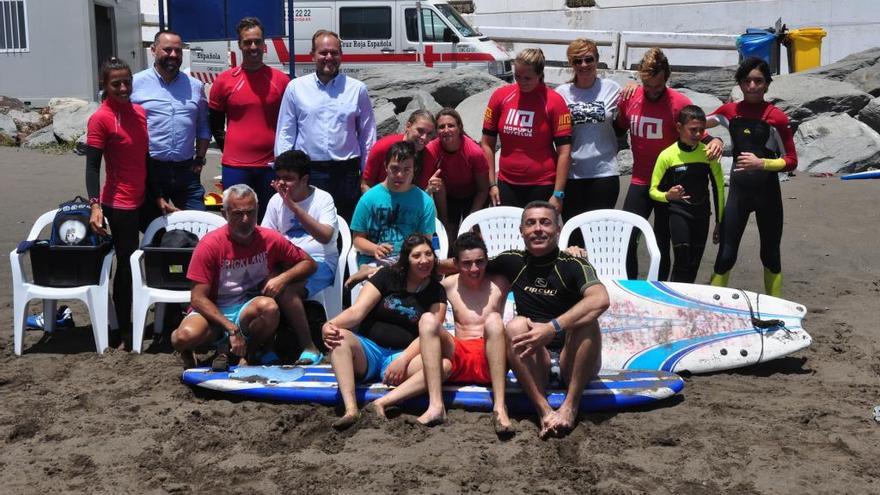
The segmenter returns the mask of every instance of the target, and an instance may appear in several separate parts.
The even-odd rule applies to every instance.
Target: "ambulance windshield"
[[[467,23],[453,7],[448,4],[442,3],[434,4],[435,7],[463,37],[477,37],[482,35]]]

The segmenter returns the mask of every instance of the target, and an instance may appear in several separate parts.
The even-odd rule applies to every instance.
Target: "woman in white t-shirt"
[[[616,157],[618,149],[613,123],[616,115],[620,86],[613,80],[598,77],[599,53],[594,41],[576,38],[568,47],[567,56],[574,74],[571,82],[559,86],[555,89],[565,100],[572,118],[572,140],[571,164],[565,190],[565,200],[562,213],[565,220],[583,212],[599,209],[614,209],[619,192],[619,171]]]

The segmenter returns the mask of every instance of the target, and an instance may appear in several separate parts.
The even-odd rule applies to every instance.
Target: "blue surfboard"
[[[227,372],[214,372],[207,368],[196,368],[184,371],[182,381],[189,385],[250,399],[290,403],[314,403],[334,406],[342,403],[333,370],[327,365],[313,366],[255,366],[233,367]],[[684,388],[684,381],[677,375],[665,371],[602,370],[599,376],[587,385],[581,403],[581,411],[609,411],[646,406],[679,393]],[[481,386],[464,386],[448,385],[443,387],[446,406],[488,411],[492,408],[491,389]],[[524,413],[534,412],[531,404],[516,384],[511,372],[508,376],[507,404],[511,412]],[[378,399],[392,388],[380,383],[358,385],[357,398],[362,403]],[[565,395],[558,382],[552,382],[547,396],[550,405],[555,408],[560,407]],[[425,399],[421,398],[406,403],[411,406],[426,404]]]
[[[870,179],[875,179],[880,178],[880,170],[870,170],[841,176],[842,180]]]

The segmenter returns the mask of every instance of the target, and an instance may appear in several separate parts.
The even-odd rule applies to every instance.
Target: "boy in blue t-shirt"
[[[385,180],[369,189],[361,198],[356,206],[351,225],[353,246],[358,252],[358,265],[372,264],[371,271],[375,271],[375,266],[391,264],[396,260],[403,240],[413,233],[420,233],[430,237],[434,234],[436,213],[433,201],[427,193],[412,184],[414,171],[415,147],[411,142],[401,141],[391,146],[385,160],[386,176]],[[359,270],[359,278],[368,275]]]

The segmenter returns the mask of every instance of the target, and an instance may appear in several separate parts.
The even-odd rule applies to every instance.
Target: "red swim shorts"
[[[452,361],[452,367],[448,382],[456,383],[479,384],[491,384],[491,378],[487,360],[485,354],[485,341],[483,338],[463,340],[454,337],[455,349]]]

